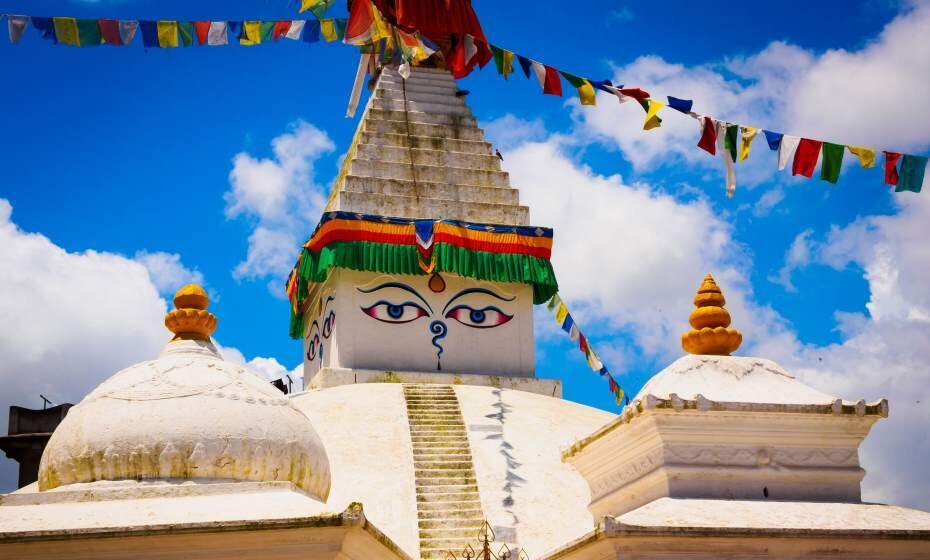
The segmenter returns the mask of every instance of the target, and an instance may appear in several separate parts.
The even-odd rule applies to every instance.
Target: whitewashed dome
[[[165,323],[176,335],[158,358],[130,366],[107,379],[73,408],[52,435],[41,460],[38,483],[41,491],[66,485],[104,480],[289,481],[324,502],[329,494],[331,476],[326,451],[309,418],[292,406],[284,394],[240,365],[224,361],[208,337],[216,325],[216,318],[206,310],[208,300],[201,287],[187,285],[174,296],[176,309],[167,315]]]

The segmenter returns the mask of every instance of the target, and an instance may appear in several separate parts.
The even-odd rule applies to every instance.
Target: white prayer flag
[[[535,61],[531,61],[532,68],[535,75],[539,83],[541,88],[545,89],[546,71],[545,66],[540,63]]]
[[[784,170],[788,162],[793,156],[800,142],[800,137],[785,134],[782,138],[778,152],[778,170]]]
[[[732,198],[735,192],[736,188],[735,168],[731,152],[725,148],[725,139],[728,123],[721,121],[717,121],[717,152],[724,160],[726,176],[726,194],[728,198]]]
[[[29,16],[13,15],[7,15],[8,22],[8,26],[10,41],[13,44],[18,43],[22,37],[27,24],[29,20]]]
[[[294,40],[298,40],[301,38],[306,22],[305,20],[292,20],[290,27],[288,31],[285,36],[286,38]]]
[[[228,45],[227,22],[223,21],[211,21],[208,33],[207,45],[211,46]]]
[[[119,20],[119,26],[120,40],[124,46],[131,43],[138,28],[138,21],[132,20]]]

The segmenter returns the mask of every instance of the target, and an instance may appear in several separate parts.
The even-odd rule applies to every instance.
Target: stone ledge
[[[561,380],[530,377],[515,377],[473,374],[434,373],[428,372],[407,372],[372,370],[323,368],[306,383],[306,390],[316,390],[345,385],[363,383],[396,383],[419,384],[464,385],[486,386],[516,390],[558,398],[562,398],[562,389]]]

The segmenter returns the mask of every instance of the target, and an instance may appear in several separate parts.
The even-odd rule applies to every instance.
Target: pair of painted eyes
[[[466,305],[460,305],[453,308],[446,313],[445,318],[453,319],[464,325],[475,328],[492,328],[505,324],[514,317],[493,306],[476,309]],[[379,321],[398,324],[410,322],[429,315],[427,311],[417,304],[412,302],[397,304],[385,301],[381,301],[366,308],[362,308],[363,312]]]
[[[319,347],[319,354],[322,359],[323,349],[321,343],[320,334],[314,334],[308,345],[308,349],[306,355],[308,360],[313,361],[317,355],[317,350]],[[328,339],[331,335],[335,320],[335,313],[331,311],[328,316],[324,319],[323,326],[320,330],[324,339]]]

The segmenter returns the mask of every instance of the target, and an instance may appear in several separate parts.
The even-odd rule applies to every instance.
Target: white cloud
[[[230,190],[225,193],[227,217],[231,219],[243,217],[255,226],[249,237],[249,245],[246,258],[235,267],[233,274],[236,279],[270,279],[269,288],[274,295],[282,297],[280,286],[293,264],[299,244],[298,239],[308,234],[319,218],[325,204],[325,188],[315,182],[315,161],[335,148],[325,132],[303,121],[298,121],[289,126],[288,131],[272,140],[272,158],[256,158],[244,151],[233,157],[233,168],[229,175]]]
[[[146,268],[153,283],[160,294],[171,294],[182,286],[191,283],[204,285],[204,278],[201,272],[195,269],[190,269],[184,266],[178,253],[150,252],[142,250],[134,255],[133,259],[141,264]]]
[[[526,142],[542,140],[547,136],[545,127],[541,119],[537,119],[526,121],[509,113],[503,116],[486,123],[480,123],[487,138],[499,149],[505,151]]]
[[[811,241],[810,239],[813,233],[812,229],[807,229],[798,234],[795,238],[787,251],[784,264],[776,276],[769,277],[769,280],[780,285],[786,290],[790,292],[796,292],[797,290],[792,281],[791,277],[794,271],[810,264],[812,256]]]

